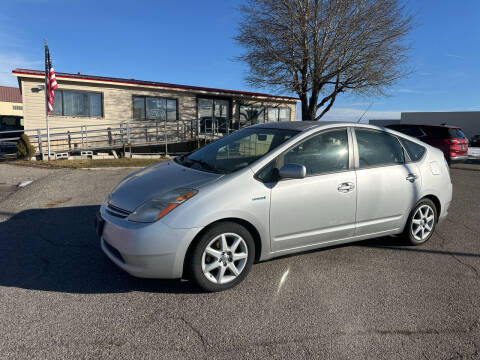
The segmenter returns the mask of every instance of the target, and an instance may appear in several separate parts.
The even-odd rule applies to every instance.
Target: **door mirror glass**
[[[282,179],[301,179],[305,177],[306,175],[306,169],[304,165],[294,164],[285,164],[279,171],[279,177]]]

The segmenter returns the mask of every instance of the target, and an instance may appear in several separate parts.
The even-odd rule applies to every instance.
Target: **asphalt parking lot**
[[[115,267],[102,253],[93,229],[93,217],[98,205],[115,184],[132,170],[51,170],[0,164],[0,358],[16,359],[21,358],[59,359],[76,358],[150,358],[154,359],[199,358],[239,359],[250,358],[279,358],[480,359],[480,166],[462,169],[453,168],[454,198],[448,219],[437,227],[436,233],[428,243],[419,247],[404,246],[398,238],[388,237],[286,257],[255,265],[247,278],[239,287],[226,292],[210,294],[201,293],[187,281],[144,280],[133,278]],[[22,180],[34,180],[30,185],[19,189],[15,185]]]

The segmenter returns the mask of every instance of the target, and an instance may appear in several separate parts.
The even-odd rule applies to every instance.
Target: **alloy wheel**
[[[422,242],[426,240],[430,235],[433,231],[435,218],[434,210],[428,205],[425,204],[417,208],[412,219],[411,224],[411,231],[413,236],[417,241]]]
[[[206,247],[202,255],[201,264],[203,273],[210,282],[217,284],[224,284],[234,280],[241,274],[245,267],[248,257],[248,249],[245,240],[237,234],[233,233],[222,233],[211,240]]]

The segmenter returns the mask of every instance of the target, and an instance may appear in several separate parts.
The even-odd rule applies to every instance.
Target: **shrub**
[[[31,144],[29,138],[26,134],[23,133],[20,138],[17,142],[16,146],[17,150],[17,158],[21,159],[25,158],[29,159],[34,155],[35,151],[34,147]]]

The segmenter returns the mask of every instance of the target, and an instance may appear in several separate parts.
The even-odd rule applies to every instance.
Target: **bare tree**
[[[242,18],[240,22],[236,39],[246,52],[238,58],[249,65],[250,74],[247,78],[248,83],[256,87],[266,87],[285,92],[296,92],[302,103],[302,120],[318,120],[329,111],[339,94],[345,92],[360,94],[384,94],[385,89],[407,73],[404,68],[408,47],[405,41],[412,25],[412,20],[398,0],[248,0],[247,4],[241,7]]]

